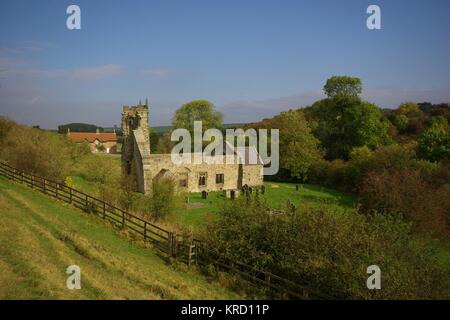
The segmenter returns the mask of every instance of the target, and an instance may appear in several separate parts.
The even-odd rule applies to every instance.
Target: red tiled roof
[[[69,134],[68,132],[68,137],[73,141],[78,143],[86,141],[90,143],[93,143],[96,139],[100,142],[112,142],[117,141],[117,138],[116,133],[97,133],[77,132],[70,132]]]

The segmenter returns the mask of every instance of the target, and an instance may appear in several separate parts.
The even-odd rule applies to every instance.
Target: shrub
[[[58,134],[37,129],[33,129],[18,125],[8,120],[0,119],[0,134],[2,135],[1,144],[1,151],[0,158],[16,168],[54,180],[61,181],[68,175],[70,167],[72,163],[71,152],[73,145],[66,137]]]
[[[316,162],[312,167],[310,177],[310,182],[337,189],[342,191],[351,192],[357,191],[357,186],[366,175],[372,171],[381,171],[389,169],[403,169],[417,166],[417,162],[414,158],[414,151],[415,145],[404,145],[392,144],[394,145],[382,146],[372,152],[367,146],[353,148],[350,154],[350,160],[345,162],[341,160],[328,161],[324,160]]]
[[[309,178],[309,182],[327,187],[334,188],[343,191],[348,191],[352,189],[347,182],[345,178],[345,174],[347,165],[343,160],[336,160],[330,161],[324,160],[320,160],[312,164],[310,171]]]
[[[395,121],[398,129],[403,132],[407,129],[409,124],[409,120],[408,117],[403,114],[395,118]]]
[[[131,176],[126,175],[122,175],[120,179],[120,185],[121,189],[118,197],[118,201],[119,205],[127,211],[132,210],[139,209],[136,202],[139,194],[135,192],[136,188],[136,183],[135,179]]]
[[[217,218],[209,223],[203,236],[208,247],[230,259],[243,262],[261,269],[266,270],[304,285],[308,288],[311,297],[321,297],[347,299],[384,299],[429,298],[442,297],[443,273],[436,265],[434,253],[431,247],[413,237],[410,232],[411,225],[403,222],[395,217],[377,214],[371,215],[361,215],[352,211],[326,212],[316,209],[291,213],[286,210],[282,213],[273,213],[263,201],[238,199],[226,203]],[[382,290],[368,290],[366,286],[367,275],[366,271],[367,267],[374,264],[382,269]]]
[[[431,127],[423,133],[420,137],[418,141],[417,152],[419,157],[431,161],[438,161],[444,159],[450,159],[450,132],[445,118],[442,118],[443,122],[439,119],[435,120]]]
[[[70,177],[66,177],[64,181],[64,185],[70,188],[75,188],[75,183],[74,183],[72,178]]]
[[[394,215],[399,215],[413,222],[418,229],[436,234],[445,234],[448,229],[446,218],[447,213],[450,208],[450,201],[443,189],[435,187],[423,179],[419,170],[409,169],[390,169],[392,170],[376,171],[370,172],[362,181],[359,186],[359,193],[363,211],[368,212],[375,211],[382,212]]]
[[[174,182],[169,178],[161,178],[157,179],[154,179],[152,185],[152,196],[150,204],[151,208],[151,213],[154,219],[158,219],[163,218],[167,216],[173,212],[177,206],[178,198],[176,193],[175,186]]]

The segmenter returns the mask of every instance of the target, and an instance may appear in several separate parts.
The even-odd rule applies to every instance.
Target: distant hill
[[[157,135],[158,134],[163,134],[172,130],[172,126],[153,126],[155,127],[151,127]],[[226,129],[239,128],[244,126],[246,124],[242,123],[232,123],[228,124],[223,124],[223,128]]]
[[[59,125],[58,128],[58,132],[61,133],[67,133],[67,130],[70,129],[70,131],[75,132],[94,132],[98,129],[103,133],[104,129],[95,125],[91,124],[81,123],[68,123],[70,124]]]

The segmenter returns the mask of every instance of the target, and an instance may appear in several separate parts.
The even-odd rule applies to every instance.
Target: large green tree
[[[362,84],[360,79],[356,77],[342,76],[334,76],[329,78],[324,86],[323,90],[328,97],[332,98],[342,96],[357,96],[361,93],[362,89]]]
[[[450,131],[447,119],[441,116],[432,118],[430,128],[423,133],[418,140],[417,153],[420,158],[435,162],[446,158],[450,160]]]
[[[394,120],[393,122],[396,126],[400,133],[405,134],[413,134],[411,135],[419,134],[423,131],[427,117],[425,115],[420,109],[419,104],[412,102],[407,102],[400,105],[397,110],[394,111]]]
[[[282,113],[273,118],[272,124],[272,128],[278,128],[280,131],[280,142],[279,146],[280,160],[280,169],[286,172],[291,178],[306,180],[309,169],[313,163],[322,158],[322,154],[319,148],[320,141],[314,137],[302,111],[290,111]]]
[[[195,100],[188,103],[182,105],[176,112],[172,120],[172,124],[174,129],[180,128],[184,128],[188,130],[192,133],[194,128],[194,121],[202,121],[202,125],[203,131],[210,128],[214,128],[221,129],[223,121],[223,116],[221,112],[217,111],[212,103],[206,100]]]
[[[329,96],[329,98],[318,101],[312,105],[309,111],[314,124],[314,134],[321,142],[326,151],[326,157],[329,159],[342,159],[347,160],[350,152],[354,147],[366,146],[372,149],[379,145],[388,143],[390,139],[388,133],[388,122],[383,119],[381,111],[377,106],[369,102],[361,100],[357,93],[360,92],[360,81],[352,80],[346,86],[344,80],[349,77],[341,77],[343,84],[338,81],[333,77],[328,80],[325,86],[325,91]],[[351,83],[355,83],[355,87],[351,88]],[[336,84],[335,89],[332,88],[331,84]]]

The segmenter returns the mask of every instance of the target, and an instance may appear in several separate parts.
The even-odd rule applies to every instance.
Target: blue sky
[[[450,1],[440,0],[421,1],[401,0],[381,1],[345,0],[341,1],[233,0],[127,1],[101,0],[43,1],[1,0],[0,6],[0,113],[23,123],[49,128],[68,122],[87,122],[105,126],[119,124],[122,104],[133,104],[148,97],[151,108],[150,125],[168,125],[173,113],[182,103],[199,98],[209,99],[225,114],[225,122],[256,121],[288,109],[307,105],[322,97],[322,87],[328,77],[342,74],[360,77],[363,81],[365,98],[383,107],[394,107],[405,101],[450,102]],[[366,29],[366,9],[372,3],[381,7],[382,29],[373,31]],[[71,4],[80,5],[82,30],[66,29],[66,7]]]

